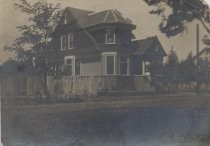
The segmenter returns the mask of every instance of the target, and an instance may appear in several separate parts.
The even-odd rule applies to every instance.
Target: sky
[[[209,5],[210,5],[210,0],[205,0]]]
[[[133,32],[135,33],[137,39],[141,39],[152,36],[157,36],[168,54],[173,45],[180,59],[184,59],[191,51],[194,55],[196,51],[196,24],[200,22],[195,21],[187,25],[187,30],[182,34],[178,35],[174,37],[168,38],[163,34],[159,31],[158,26],[161,20],[159,17],[149,14],[149,12],[152,8],[148,6],[141,0],[81,0],[47,0],[50,2],[55,4],[57,3],[61,3],[62,8],[68,7],[74,7],[94,11],[96,12],[108,9],[116,9],[121,12],[123,16],[128,18],[132,20],[133,24],[137,25],[137,29]],[[19,33],[16,27],[23,24],[27,21],[26,16],[18,11],[13,7],[13,3],[19,0],[0,0],[0,64],[14,56],[11,52],[6,52],[2,50],[4,46],[12,44],[15,38],[19,37]],[[205,47],[202,42],[202,37],[207,33],[205,29],[200,24],[200,50]],[[206,1],[210,4],[210,0]]]

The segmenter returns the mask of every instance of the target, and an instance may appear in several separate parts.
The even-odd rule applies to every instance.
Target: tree
[[[169,53],[168,55],[168,59],[165,65],[165,74],[167,77],[170,84],[176,84],[179,78],[178,69],[179,61],[178,56],[174,49],[172,48]]]
[[[207,4],[204,0],[143,0],[150,6],[154,6],[154,9],[149,13],[160,16],[162,18],[162,22],[159,25],[161,32],[165,34],[169,37],[174,36],[178,34],[183,32],[186,28],[186,24],[191,22],[196,19],[200,21],[203,25],[207,31],[209,33],[210,33],[210,29],[208,24],[210,23],[210,17],[209,8]],[[172,12],[172,13],[168,15],[168,13],[166,10],[167,8],[171,8]]]
[[[61,11],[60,6],[59,4],[54,5],[43,0],[33,2],[28,0],[20,0],[16,3],[14,3],[15,8],[19,10],[28,16],[28,21],[24,24],[16,28],[21,32],[21,34],[14,42],[11,46],[7,46],[3,49],[10,51],[14,51],[17,55],[17,61],[19,61],[26,62],[31,64],[31,66],[34,65],[35,69],[38,70],[38,75],[40,75],[42,79],[44,91],[44,94],[47,95],[47,84],[46,80],[47,74],[47,54],[49,53],[50,49],[50,43],[53,31],[54,31],[57,24],[59,20],[61,15]]]
[[[199,20],[209,34],[210,34],[210,9],[208,5],[205,1],[206,0],[143,0],[150,6],[154,6],[154,8],[150,13],[154,15],[160,16],[162,20],[160,24],[159,25],[160,31],[165,34],[168,37],[176,36],[177,34],[182,33],[186,30],[186,24],[190,23],[194,20]],[[208,36],[204,36],[203,43],[209,46],[210,46],[210,40]],[[166,11],[170,8],[172,12],[170,14]],[[196,77],[196,79],[200,77],[198,73]],[[199,89],[199,84],[197,81],[197,85]]]
[[[179,71],[181,82],[188,83],[193,82],[191,81],[195,81],[195,78],[196,74],[195,74],[197,69],[196,66],[194,59],[192,55],[192,52],[190,52],[188,56],[184,61],[180,62],[179,69]]]
[[[204,83],[208,84],[208,67],[209,69],[208,64],[208,60],[206,59],[199,58],[198,61],[198,65],[197,72],[195,72],[199,75],[197,75],[197,79],[199,83]]]
[[[163,73],[163,66],[162,61],[151,61],[151,63],[149,67],[150,74],[152,82],[155,83],[156,82],[156,78],[158,75],[162,75]]]

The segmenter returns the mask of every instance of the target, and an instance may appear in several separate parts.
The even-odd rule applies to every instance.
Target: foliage
[[[28,62],[20,62],[20,61],[18,62],[14,60],[9,60],[5,62],[4,62],[1,67],[2,71],[2,74],[7,75],[17,75],[19,73],[27,73],[25,74],[31,73],[32,70],[33,72],[33,69],[30,63]]]
[[[17,27],[21,34],[14,42],[11,46],[6,46],[4,49],[9,51],[13,51],[17,54],[17,58],[18,62],[25,62],[25,64],[30,64],[30,66],[34,66],[36,74],[37,72],[41,77],[43,84],[44,93],[47,97],[47,74],[48,70],[47,63],[47,56],[50,52],[50,42],[52,38],[52,34],[54,31],[60,19],[62,12],[59,4],[55,5],[49,3],[44,0],[40,0],[33,2],[29,0],[20,0],[16,3],[14,3],[15,8],[19,10],[24,14],[28,15],[28,21],[24,24],[20,26]]]
[[[200,21],[209,33],[210,33],[210,28],[205,24],[209,24],[210,22],[208,5],[203,1],[205,0],[143,0],[150,6],[154,6],[154,8],[150,13],[161,17],[162,21],[159,25],[160,31],[165,34],[169,37],[174,36],[178,34],[183,32],[186,28],[186,24],[191,22],[196,19]],[[170,14],[166,11],[170,8],[173,12]]]
[[[167,75],[167,79],[168,78],[170,83],[175,83],[177,82],[179,78],[178,69],[179,65],[179,61],[178,56],[175,50],[172,48],[169,53],[168,55],[168,59],[164,67],[164,73],[166,77]]]
[[[198,61],[198,66],[196,74],[197,74],[197,79],[196,77],[197,82],[202,83],[207,83],[209,81],[208,76],[208,60],[206,60],[199,58]]]
[[[194,59],[192,55],[192,53],[190,53],[187,58],[183,61],[180,62],[179,67],[179,71],[181,82],[188,83],[194,81],[195,81],[196,71],[197,70],[196,65]]]
[[[55,28],[60,17],[61,13],[60,5],[59,4],[55,5],[46,2],[45,0],[32,2],[28,0],[19,0],[18,3],[14,3],[15,8],[17,9],[28,16],[28,22],[22,25],[17,27],[21,34],[14,42],[11,46],[7,46],[3,49],[10,51],[14,51],[17,55],[17,60],[19,61],[32,62],[33,58],[36,58],[36,61],[37,67],[43,68],[43,64],[47,63],[45,62],[46,56],[50,50],[49,48],[51,37],[51,35]]]

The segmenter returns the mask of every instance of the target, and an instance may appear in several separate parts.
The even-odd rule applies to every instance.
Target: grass
[[[198,133],[203,130],[198,125],[208,129],[208,125],[202,124],[204,122],[208,122],[207,116],[210,120],[210,111],[209,107],[210,103],[210,99],[205,96],[202,97],[194,96],[179,97],[170,95],[159,98],[150,97],[151,99],[144,98],[140,99],[135,99],[138,97],[129,97],[133,100],[126,100],[102,102],[89,102],[67,103],[39,105],[13,106],[7,106],[3,105],[2,112],[2,128],[3,142],[10,146],[48,146],[48,145],[52,146],[63,145],[61,146],[78,145],[92,146],[97,145],[103,146],[114,145],[137,145],[139,144],[146,145],[151,141],[156,139],[160,146],[167,138],[167,142],[181,141],[185,134],[191,132],[191,128]],[[194,126],[191,126],[191,116],[194,111],[193,109],[195,109],[196,118]]]

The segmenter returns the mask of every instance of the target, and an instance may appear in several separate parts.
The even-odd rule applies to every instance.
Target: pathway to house
[[[44,146],[48,145],[53,146],[102,146],[153,146],[196,146],[209,145],[210,139],[210,97],[207,95],[197,96],[192,96],[182,97],[178,96],[161,98],[141,99],[124,100],[118,101],[70,103],[65,104],[37,105],[2,107],[2,139],[6,146],[8,145],[15,146]]]

